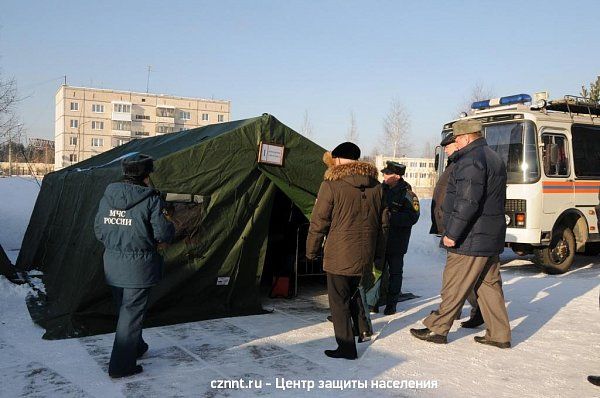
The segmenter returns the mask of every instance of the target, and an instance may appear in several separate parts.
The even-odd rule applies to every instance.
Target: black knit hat
[[[123,176],[128,177],[142,179],[148,176],[152,172],[154,171],[153,164],[153,160],[150,156],[142,154],[137,154],[133,156],[123,160],[122,163]]]
[[[333,158],[341,158],[353,160],[359,160],[361,153],[360,148],[355,144],[351,142],[345,142],[338,145],[331,153]]]

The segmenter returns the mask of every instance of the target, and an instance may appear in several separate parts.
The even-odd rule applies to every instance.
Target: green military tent
[[[322,159],[324,149],[286,126],[270,115],[208,126],[150,138],[135,140],[64,169],[48,174],[44,179],[17,261],[19,270],[38,270],[44,284],[36,296],[30,296],[27,304],[33,320],[47,330],[43,338],[56,339],[110,332],[114,330],[116,319],[109,289],[104,282],[102,258],[103,247],[94,237],[93,222],[99,201],[107,185],[121,178],[120,160],[136,153],[150,154],[155,160],[155,172],[150,176],[152,184],[166,196],[177,228],[176,241],[164,251],[165,276],[161,284],[152,290],[145,326],[154,326],[229,316],[262,313],[260,285],[270,254],[295,245],[300,239],[285,233],[294,209],[305,224],[311,211],[325,168]],[[282,166],[258,162],[260,143],[276,144],[285,147]],[[272,259],[273,264],[286,260]]]

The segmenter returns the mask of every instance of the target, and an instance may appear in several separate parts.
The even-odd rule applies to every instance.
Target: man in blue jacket
[[[142,337],[142,325],[148,299],[150,288],[158,283],[162,276],[163,261],[157,250],[158,246],[170,242],[174,235],[174,226],[163,215],[163,204],[158,191],[148,187],[150,174],[153,170],[153,159],[147,155],[139,154],[122,161],[123,177],[121,182],[109,184],[100,202],[94,225],[96,238],[105,245],[104,260],[104,268],[107,284],[111,286],[114,299],[119,312],[115,339],[109,365],[109,375],[113,378],[125,377],[142,372],[142,365],[136,365],[136,360],[149,349]]]
[[[442,206],[443,213],[444,235],[441,242],[448,251],[446,264],[443,275],[440,307],[424,320],[425,329],[410,329],[413,336],[426,341],[443,344],[447,343],[447,335],[467,296],[474,290],[487,328],[485,336],[475,336],[476,342],[502,348],[510,348],[511,332],[502,289],[499,254],[503,251],[506,228],[504,210],[507,177],[505,165],[501,159],[487,144],[481,133],[482,126],[480,121],[472,119],[456,121],[453,126],[453,133],[459,150],[455,155],[455,165],[450,175],[445,199]]]

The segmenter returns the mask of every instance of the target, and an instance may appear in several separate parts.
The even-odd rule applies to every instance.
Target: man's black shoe
[[[138,360],[140,358],[148,351],[149,347],[147,343],[143,342],[141,346],[139,347],[138,348],[138,352],[137,356]]]
[[[329,322],[333,322],[332,315],[329,315],[328,314],[327,319]]]
[[[480,310],[478,309],[474,315],[468,320],[463,322],[461,322],[461,327],[470,329],[472,328],[476,328],[480,326],[484,323],[484,319],[483,318]]]
[[[384,315],[392,315],[396,313],[396,305],[394,304],[387,304],[384,310]]]
[[[493,346],[499,348],[504,349],[511,348],[511,343],[509,342],[498,342],[490,340],[489,340],[484,336],[474,336],[474,340],[479,343]]]
[[[587,380],[592,384],[597,385],[595,386],[600,386],[600,376],[595,376],[591,375],[587,377]]]
[[[341,358],[350,360],[354,360],[358,358],[356,354],[353,355],[345,354],[338,350],[325,350],[324,352],[328,357],[333,358]]]
[[[377,305],[373,306],[369,306],[371,307],[369,309],[371,314],[378,314],[379,312],[379,306]]]
[[[361,343],[366,342],[371,340],[372,334],[372,333],[367,332],[363,332],[359,334],[358,339],[358,343]]]
[[[447,344],[447,337],[445,336],[436,334],[427,328],[421,329],[410,329],[410,333],[415,337],[422,340],[438,344]]]
[[[109,371],[109,376],[114,379],[122,378],[132,376],[140,373],[143,371],[143,367],[140,365],[136,365],[136,367],[130,372],[125,373],[121,374],[111,373]]]

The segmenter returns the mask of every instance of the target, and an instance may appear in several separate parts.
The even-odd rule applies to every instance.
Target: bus
[[[484,135],[489,146],[499,154],[507,167],[507,198],[505,204],[505,216],[507,227],[505,245],[519,255],[534,255],[534,260],[545,272],[557,274],[567,272],[572,264],[576,253],[598,254],[600,250],[600,234],[598,230],[598,214],[600,207],[600,105],[581,97],[571,96],[549,101],[546,93],[536,93],[533,100],[528,94],[514,95],[472,103],[471,115],[461,114],[461,119],[477,119],[482,122]],[[438,147],[436,151],[436,164],[439,176],[443,171],[446,161],[444,152]],[[442,138],[452,133],[452,125],[457,119],[443,125]]]

